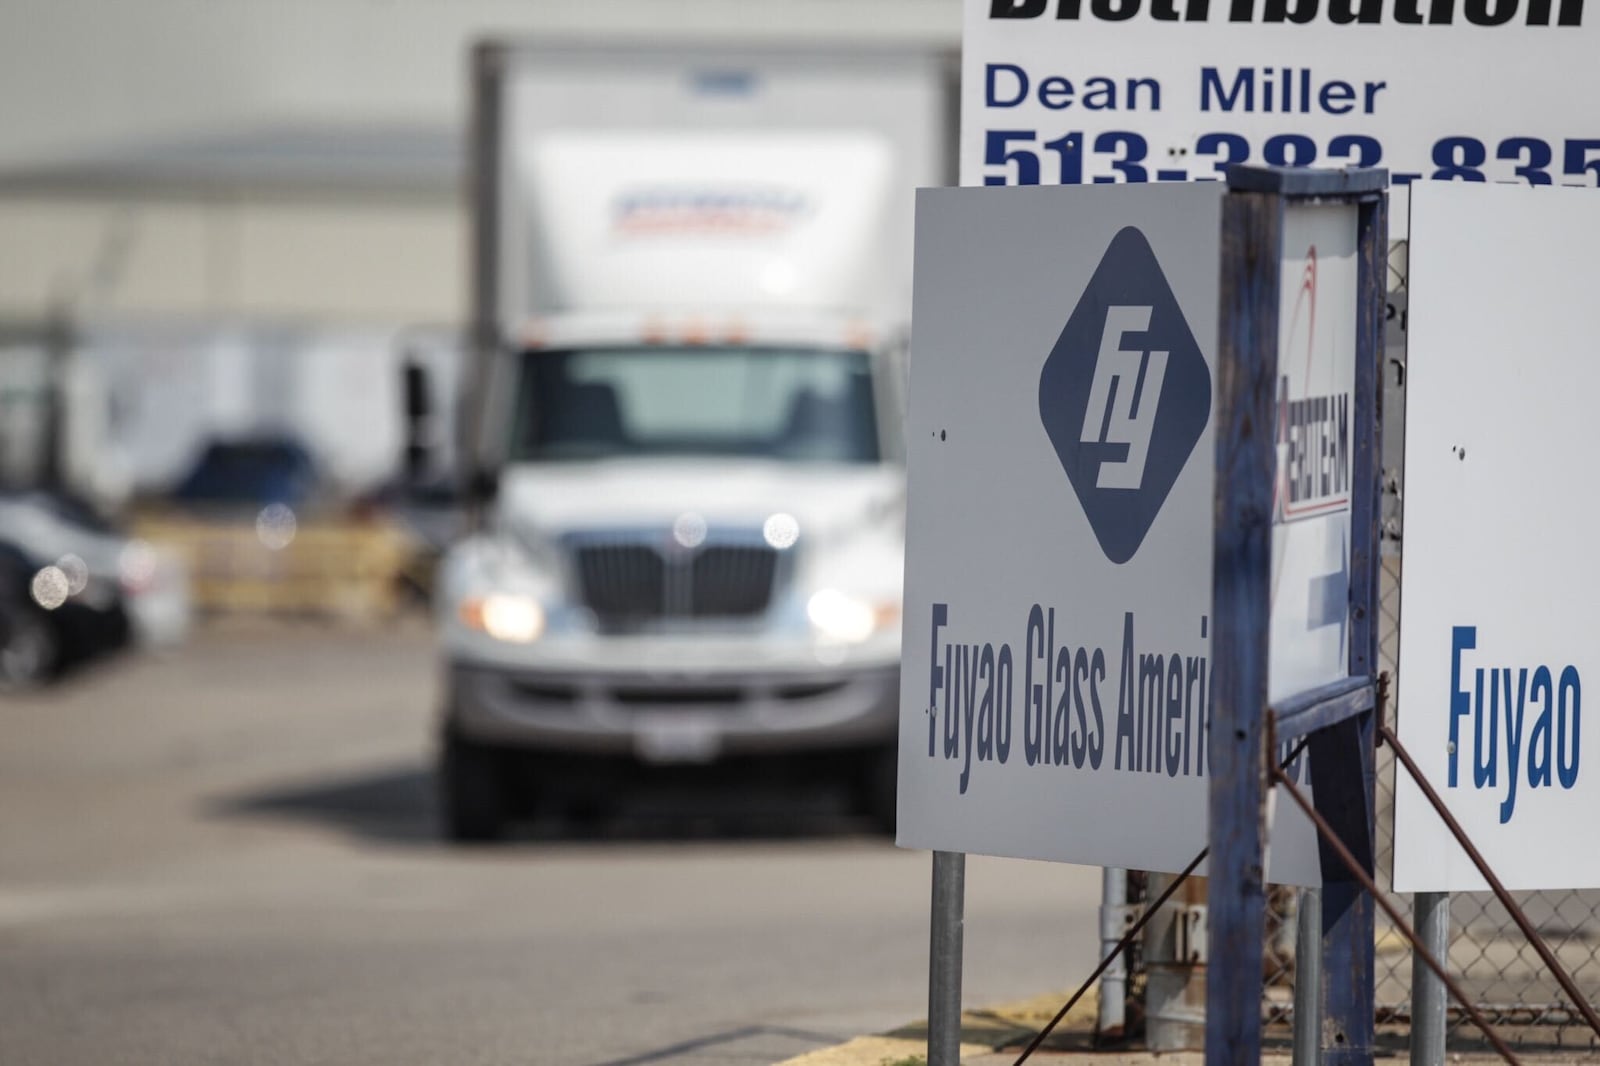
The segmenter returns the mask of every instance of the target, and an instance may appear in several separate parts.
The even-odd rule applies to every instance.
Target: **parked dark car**
[[[217,440],[207,445],[189,472],[175,488],[172,496],[179,504],[209,506],[261,506],[281,504],[297,509],[311,499],[320,488],[321,478],[314,459],[304,446],[291,438],[260,438],[244,440]]]
[[[101,599],[70,597],[51,610],[39,602],[32,585],[42,567],[15,545],[0,541],[0,692],[41,684],[73,665],[117,650],[129,644],[130,625],[119,596]]]
[[[39,491],[0,491],[0,688],[16,688],[45,681],[70,665],[135,643],[156,648],[182,641],[189,627],[188,577],[179,560],[155,547],[129,538],[82,502],[64,494]]]

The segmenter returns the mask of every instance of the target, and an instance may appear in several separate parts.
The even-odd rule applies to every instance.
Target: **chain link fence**
[[[1600,1047],[1506,911],[1490,892],[1452,895],[1449,969],[1493,1025],[1507,1028],[1508,1042]],[[1385,461],[1384,557],[1380,591],[1380,667],[1397,678],[1401,559],[1400,499],[1403,489],[1404,329],[1408,305],[1406,246],[1400,241],[1392,248],[1390,323],[1385,379],[1384,457]],[[1591,1002],[1600,1002],[1600,891],[1513,892],[1515,899]],[[1269,892],[1267,946],[1264,968],[1263,1019],[1268,1025],[1291,1023],[1296,891],[1276,888]],[[1379,1023],[1410,1023],[1412,955],[1409,945],[1380,910],[1376,927],[1375,1001]],[[1377,871],[1380,887],[1390,892],[1396,762],[1385,746],[1377,752]],[[1477,1032],[1452,1003],[1450,1038],[1454,1045],[1477,1044]],[[1390,900],[1412,922],[1411,897],[1391,894]],[[1402,703],[1390,707],[1393,717],[1405,712]]]

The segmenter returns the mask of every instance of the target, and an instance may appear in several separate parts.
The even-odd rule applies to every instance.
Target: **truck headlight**
[[[900,616],[900,606],[897,602],[869,600],[833,589],[823,589],[813,595],[807,603],[807,616],[818,633],[827,638],[846,643],[859,643],[868,639],[882,629],[897,622]]]
[[[546,622],[544,610],[534,598],[512,594],[491,594],[486,596],[468,598],[462,601],[458,611],[459,619],[468,627],[483,632],[497,640],[510,643],[533,643],[543,634]]]

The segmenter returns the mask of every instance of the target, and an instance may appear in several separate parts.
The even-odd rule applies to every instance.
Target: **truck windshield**
[[[730,456],[845,463],[876,463],[880,455],[869,355],[863,351],[732,347],[632,347],[528,352],[524,358],[512,456],[521,461],[553,461],[622,456]]]

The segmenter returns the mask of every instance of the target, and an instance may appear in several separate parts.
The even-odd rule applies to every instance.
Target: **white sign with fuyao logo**
[[[1438,184],[1414,191],[1411,206],[1410,299],[1398,732],[1425,776],[1509,889],[1600,888],[1600,850],[1592,846],[1600,805],[1600,725],[1585,713],[1600,687],[1600,633],[1594,599],[1600,592],[1600,556],[1594,536],[1600,517],[1588,471],[1596,448],[1592,407],[1600,389],[1600,305],[1594,295],[1593,255],[1600,242],[1600,200],[1591,191]],[[1475,891],[1486,885],[1417,788],[1400,772],[1396,788],[1394,884],[1398,891]]]
[[[908,505],[897,840],[902,846],[1168,871],[1184,868],[1206,843],[1214,452],[1213,419],[1222,187],[1197,184],[1159,188],[922,189],[918,194],[913,346],[908,429]],[[1279,804],[1268,869],[1274,881],[1317,883],[1315,836],[1297,810]]]

